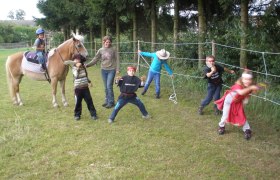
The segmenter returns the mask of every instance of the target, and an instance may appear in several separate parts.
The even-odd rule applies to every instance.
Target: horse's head
[[[73,37],[72,39],[75,47],[75,51],[74,54],[80,54],[85,57],[89,56],[88,55],[87,49],[85,47],[83,43],[84,43],[84,37],[81,35],[73,33],[72,35]]]
[[[88,56],[88,52],[83,43],[84,39],[84,37],[80,35],[77,35],[73,34],[73,37],[69,39],[61,44],[56,48],[53,49],[49,52],[48,57],[50,58],[55,54],[57,53],[60,60],[61,59],[63,61],[67,60],[72,59],[73,55],[78,54],[79,54],[86,58]]]

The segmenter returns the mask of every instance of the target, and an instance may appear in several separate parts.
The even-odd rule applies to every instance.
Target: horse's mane
[[[67,40],[61,44],[56,48],[52,48],[49,52],[48,57],[50,57],[54,55],[56,49],[57,49],[63,46],[71,41],[73,41],[73,39],[71,38]]]
[[[67,44],[69,44],[73,42],[74,41],[79,40],[83,45],[84,38],[83,36],[76,34],[73,33],[73,38],[71,38],[67,40],[61,44],[56,48],[51,49],[48,55],[49,58],[53,56],[54,54],[56,49],[58,50],[65,46],[67,47]],[[85,48],[84,45],[83,48]]]

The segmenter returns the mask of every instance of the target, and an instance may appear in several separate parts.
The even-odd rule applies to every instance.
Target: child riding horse
[[[62,102],[64,106],[69,106],[65,96],[65,82],[68,71],[69,70],[68,66],[64,65],[64,61],[71,59],[74,54],[80,54],[85,57],[89,54],[83,44],[83,40],[84,40],[83,36],[73,34],[73,38],[69,39],[60,45],[56,48],[50,51],[48,57],[48,70],[49,76],[51,80],[52,94],[53,99],[52,100],[53,106],[56,107],[58,106],[57,99],[56,100],[57,83],[60,82],[61,88],[62,98]],[[43,81],[46,79],[43,73],[38,73],[27,70],[23,68],[22,64],[24,56],[24,52],[19,52],[9,56],[6,62],[6,67],[7,79],[10,91],[11,97],[12,95],[13,104],[18,105],[23,105],[20,95],[19,90],[19,85],[24,74],[31,79]]]

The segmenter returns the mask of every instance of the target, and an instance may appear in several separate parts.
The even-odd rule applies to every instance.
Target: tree
[[[11,10],[11,12],[10,10],[7,17],[12,20],[24,20],[24,16],[26,15],[25,11],[21,9],[19,9],[15,11]]]
[[[151,37],[152,47],[151,51],[155,51],[156,47],[155,45],[157,41],[157,6],[155,0],[151,0],[150,3],[151,3],[150,5],[151,17],[150,21],[151,19]]]
[[[178,41],[178,37],[179,29],[178,24],[179,26],[179,9],[178,0],[174,0],[174,10],[173,25],[173,38],[174,48],[174,52],[176,52],[176,45]]]
[[[16,10],[16,11],[15,15],[16,13],[15,18],[17,20],[24,20],[24,16],[26,15],[25,11],[21,9]]]
[[[248,24],[248,8],[249,0],[241,0],[241,21],[240,19],[241,27],[241,39],[240,46],[241,50],[240,54],[240,67],[245,68],[247,67],[247,51],[242,50],[247,48],[247,40],[248,32],[247,34]]]
[[[202,59],[204,59],[204,46],[205,45],[201,44],[205,42],[206,26],[206,19],[204,11],[204,4],[203,0],[198,0],[198,14],[199,34],[199,39],[198,52],[200,61],[199,62],[198,66],[199,68],[201,67],[203,62]]]
[[[14,20],[15,19],[14,12],[15,11],[9,11],[9,12],[7,17],[12,20]]]

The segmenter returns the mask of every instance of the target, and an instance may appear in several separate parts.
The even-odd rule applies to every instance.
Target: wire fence
[[[257,95],[252,95],[252,96],[272,103],[275,105],[280,105],[280,74],[270,73],[273,68],[279,68],[280,66],[276,67],[271,61],[279,58],[280,53],[265,52],[245,49],[235,47],[212,42],[205,42],[204,45],[206,54],[213,54],[213,48],[215,48],[217,63],[229,68],[233,68],[238,71],[242,71],[244,69],[239,66],[239,59],[230,59],[226,53],[229,51],[234,51],[234,53],[239,54],[241,50],[247,51],[248,53],[252,53],[256,56],[254,64],[262,64],[262,69],[253,66],[249,68],[255,75],[257,81],[262,81],[269,85],[263,91]],[[176,44],[172,43],[156,43],[156,49],[165,49],[171,52],[171,57],[169,58],[169,62],[174,72],[175,77],[197,80],[203,79],[201,71],[198,67],[198,62],[205,59],[198,59],[196,54],[199,43],[180,43]],[[136,41],[131,41],[127,42],[118,42],[120,60],[122,65],[133,64],[138,66],[141,73],[147,73],[151,59],[144,59],[143,57],[139,57],[137,51],[139,49],[143,51],[149,51],[152,46],[152,42]],[[10,49],[31,47],[29,42],[22,42],[18,43],[0,43],[0,49]],[[95,55],[98,49],[102,47],[102,42],[98,42],[85,42],[84,45],[88,49],[90,58]],[[226,88],[230,87],[230,83],[234,82],[238,77],[224,77],[226,78],[224,86]],[[57,47],[60,43],[49,41],[47,47],[52,48]],[[173,90],[175,93],[175,89],[178,84],[175,82]],[[117,47],[117,43],[113,43],[113,46]],[[166,73],[164,70],[163,72],[164,76]],[[173,50],[175,46],[177,50]]]
[[[9,49],[22,48],[31,47],[30,42],[26,41],[25,42],[11,43],[0,43],[0,49]]]

